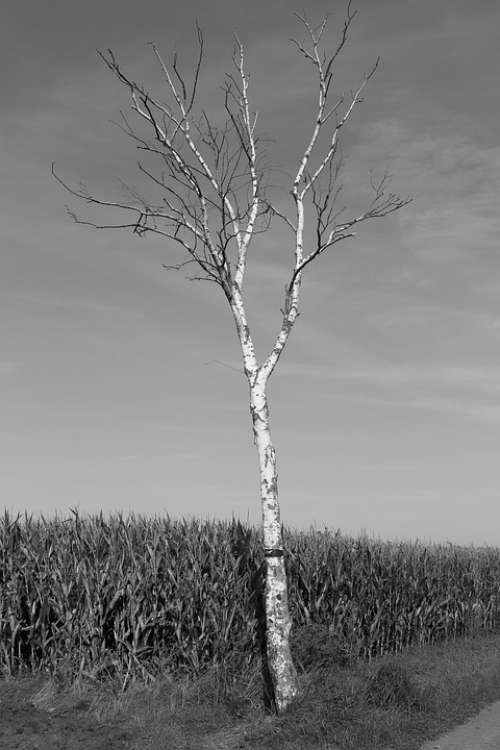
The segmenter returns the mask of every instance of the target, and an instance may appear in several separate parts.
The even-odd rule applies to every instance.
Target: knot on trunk
[[[284,555],[284,549],[280,548],[266,548],[268,549],[264,549],[264,554],[265,558],[274,557],[283,557]]]

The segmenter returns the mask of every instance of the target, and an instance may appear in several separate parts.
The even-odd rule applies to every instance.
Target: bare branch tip
[[[203,49],[204,40],[203,33],[202,29],[197,18],[195,20],[195,24],[198,42],[201,48]]]

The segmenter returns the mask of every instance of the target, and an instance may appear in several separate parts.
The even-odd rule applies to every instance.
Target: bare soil
[[[57,706],[53,707],[49,695],[44,695],[42,684],[35,692],[33,680],[17,680],[11,681],[0,680],[0,749],[5,750],[122,750],[130,748],[137,733],[132,727],[125,727],[117,722],[110,724],[98,722],[88,713],[89,703],[70,696],[65,700],[58,699]]]

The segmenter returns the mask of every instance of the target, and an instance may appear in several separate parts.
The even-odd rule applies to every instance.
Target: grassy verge
[[[122,729],[126,725],[131,731],[131,750],[158,750],[168,748],[179,750],[334,750],[415,750],[425,741],[463,722],[489,703],[500,699],[500,633],[490,633],[442,645],[413,649],[401,654],[372,661],[351,663],[316,631],[313,649],[311,633],[299,636],[294,650],[304,669],[301,675],[302,696],[282,717],[268,716],[262,707],[260,674],[257,667],[241,676],[209,672],[195,682],[163,678],[148,687],[134,683],[123,693],[111,683],[75,686],[73,695],[42,678],[11,680],[10,693],[22,691],[39,707],[49,712],[64,701],[65,711],[83,708],[95,720]]]

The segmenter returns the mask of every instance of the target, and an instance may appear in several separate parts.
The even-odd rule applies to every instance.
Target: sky
[[[303,8],[287,1],[161,0],[110,0],[6,2],[0,32],[1,93],[0,144],[0,502],[9,512],[67,516],[69,511],[230,518],[260,522],[258,469],[238,342],[228,305],[217,286],[187,280],[183,272],[166,271],[161,265],[180,261],[179,252],[167,241],[76,225],[64,210],[67,203],[82,219],[107,220],[71,198],[51,176],[50,162],[70,185],[85,181],[94,194],[112,200],[120,196],[120,181],[139,185],[136,148],[112,122],[129,104],[126,93],[95,52],[111,48],[129,75],[161,93],[163,84],[149,44],[153,40],[167,60],[177,50],[184,71],[193,68],[196,18],[205,33],[206,56],[200,82],[200,98],[220,115],[223,77],[230,68],[234,31],[245,45],[251,97],[272,163],[289,172],[296,168],[311,127],[316,91],[312,72],[289,39],[302,33],[293,12]],[[335,74],[338,93],[355,88],[380,54],[381,62],[344,134],[345,198],[351,212],[364,207],[371,170],[392,172],[392,189],[414,201],[402,211],[362,226],[356,237],[332,248],[303,274],[301,313],[269,386],[272,434],[277,453],[282,520],[288,526],[306,529],[311,526],[385,538],[500,546],[500,211],[499,4],[493,0],[357,0],[358,13]],[[292,256],[287,230],[280,227],[258,237],[249,258],[246,298],[249,320],[260,360],[264,359],[279,329],[283,292]],[[305,6],[313,23],[330,13],[326,45],[333,48],[341,30],[346,4],[314,0]],[[286,175],[276,174],[286,199]]]

